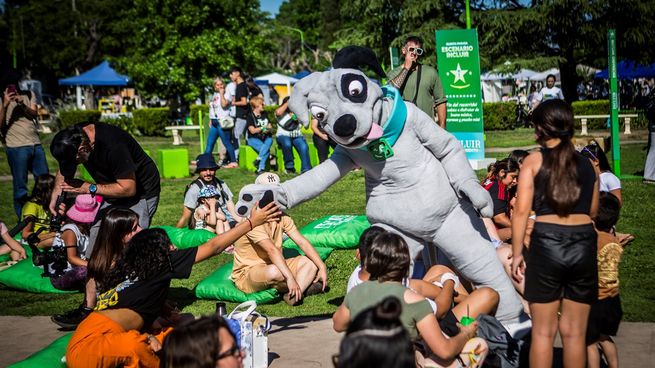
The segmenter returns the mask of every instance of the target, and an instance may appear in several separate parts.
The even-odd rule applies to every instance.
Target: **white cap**
[[[256,178],[255,183],[256,184],[280,184],[280,179],[278,175],[274,173],[268,172],[266,172],[261,174]]]

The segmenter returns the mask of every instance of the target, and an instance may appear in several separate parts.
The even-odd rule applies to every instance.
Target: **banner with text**
[[[462,144],[470,160],[479,160],[484,159],[484,139],[479,57],[477,30],[473,29],[466,30],[442,30],[436,31],[436,47],[438,71],[447,99],[447,130],[454,134]]]

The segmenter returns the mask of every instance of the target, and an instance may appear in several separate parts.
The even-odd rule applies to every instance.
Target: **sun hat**
[[[274,173],[268,172],[264,172],[257,177],[255,181],[255,184],[280,184],[280,179],[278,175]]]
[[[210,153],[204,153],[196,157],[196,171],[194,172],[198,173],[201,170],[208,169],[218,170],[220,167],[216,162],[214,159],[213,155]]]
[[[217,189],[214,185],[207,185],[201,189],[199,193],[198,198],[205,198],[216,197],[220,195]]]
[[[90,194],[82,194],[77,196],[75,200],[75,204],[66,212],[66,216],[72,220],[77,222],[84,223],[92,223],[95,219],[98,211],[100,207],[100,203]]]

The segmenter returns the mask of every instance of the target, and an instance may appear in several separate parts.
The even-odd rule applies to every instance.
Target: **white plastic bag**
[[[243,368],[264,368],[268,367],[268,332],[270,329],[270,323],[267,317],[255,312],[256,306],[256,301],[247,301],[237,306],[227,317],[231,329],[235,334],[240,347],[244,351]],[[236,326],[238,326],[238,331],[234,331]]]

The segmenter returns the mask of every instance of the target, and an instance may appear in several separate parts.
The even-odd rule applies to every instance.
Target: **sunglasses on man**
[[[411,47],[407,47],[407,51],[410,53],[414,53],[419,56],[423,54],[424,50],[422,48],[418,47],[413,47],[409,46]]]

